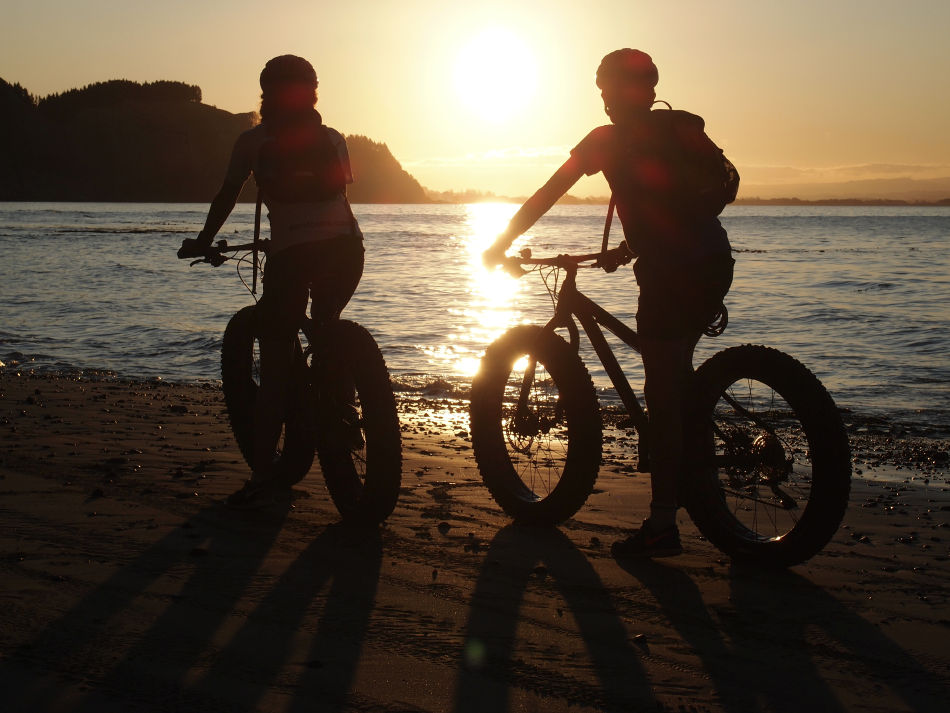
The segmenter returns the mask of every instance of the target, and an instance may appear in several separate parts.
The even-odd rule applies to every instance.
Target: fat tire
[[[356,525],[375,525],[385,520],[395,508],[401,484],[401,436],[395,397],[384,358],[371,334],[359,324],[346,320],[338,320],[328,327],[327,337],[329,346],[337,353],[353,381],[362,411],[361,421],[365,449],[358,457],[326,435],[317,438],[317,453],[328,491],[343,520]]]
[[[224,333],[221,362],[222,374],[222,385],[230,424],[242,455],[249,466],[253,469],[254,415],[258,386],[254,379],[253,347],[258,331],[256,309],[253,305],[240,309],[231,319]],[[300,416],[304,405],[299,403],[291,406],[291,415],[285,423],[283,447],[275,463],[275,476],[288,486],[296,484],[308,474],[314,460],[314,440],[311,431]],[[297,354],[302,363],[302,352],[298,341]]]
[[[583,506],[593,489],[601,462],[602,431],[599,407],[590,375],[574,349],[557,334],[537,326],[522,325],[512,328],[487,348],[472,386],[470,418],[474,454],[484,482],[494,500],[516,521],[522,524],[552,526],[567,520]],[[557,386],[568,428],[567,454],[559,482],[550,493],[540,498],[518,475],[509,454],[503,429],[503,397],[514,362],[528,354],[545,367]]]
[[[822,550],[837,531],[846,510],[850,493],[851,459],[847,433],[837,408],[823,385],[805,366],[789,355],[765,346],[745,345],[727,349],[713,356],[698,369],[695,376],[696,411],[691,412],[687,436],[700,462],[710,454],[712,414],[721,394],[738,380],[752,379],[766,385],[779,394],[791,408],[806,437],[811,463],[811,479],[808,501],[801,516],[787,533],[774,537],[762,537],[740,522],[730,509],[720,485],[718,470],[715,466],[690,468],[682,491],[682,498],[691,517],[703,535],[718,548],[735,559],[771,567],[787,567],[803,562]]]

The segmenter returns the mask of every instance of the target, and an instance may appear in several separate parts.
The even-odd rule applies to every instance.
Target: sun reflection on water
[[[461,376],[473,376],[477,372],[483,349],[508,328],[518,322],[521,312],[518,308],[518,295],[522,288],[518,280],[498,269],[487,269],[482,262],[482,254],[502,231],[519,206],[505,203],[478,203],[466,205],[465,232],[460,237],[468,257],[469,270],[468,301],[450,312],[459,319],[449,339],[459,344],[470,344],[474,348],[466,350],[456,350],[456,358],[452,366],[454,373]]]

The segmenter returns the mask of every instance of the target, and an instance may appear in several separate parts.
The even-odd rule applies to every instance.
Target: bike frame
[[[567,272],[557,296],[554,315],[544,327],[545,331],[553,332],[560,327],[565,327],[570,335],[570,342],[576,351],[579,347],[579,331],[574,321],[575,316],[584,330],[597,356],[607,373],[643,442],[648,438],[648,418],[605,337],[601,327],[605,328],[639,354],[641,350],[638,333],[578,290],[576,283],[577,272],[582,262],[598,258],[597,254],[574,256],[562,256],[544,259],[516,259],[519,263],[560,268]],[[774,435],[774,429],[748,410],[726,393],[721,397],[740,413],[757,424],[764,430]],[[534,377],[534,362],[526,371],[520,397],[520,404],[526,403],[529,389]],[[724,436],[716,424],[712,423],[712,427],[717,435]],[[649,457],[645,451],[640,455],[645,461]],[[716,458],[720,465],[725,462],[722,458]]]
[[[567,273],[557,297],[554,316],[543,328],[552,332],[559,327],[566,327],[570,334],[570,341],[576,350],[579,346],[579,336],[574,317],[579,321],[629,415],[638,433],[644,436],[647,432],[648,420],[643,408],[605,337],[601,327],[605,328],[638,353],[640,353],[639,338],[636,332],[578,290],[576,280],[579,265],[573,260],[555,260],[522,261],[562,268]]]
[[[251,252],[252,256],[253,281],[248,290],[256,299],[256,289],[259,266],[259,253],[267,254],[270,246],[269,240],[259,238],[258,231],[259,226],[255,225],[255,242],[245,244],[229,245],[226,240],[219,240],[203,258],[193,261],[191,265],[207,262],[217,267],[227,260],[237,259],[234,254]],[[313,356],[310,371],[313,375],[311,386],[318,387],[317,379],[315,375],[321,373],[325,366],[326,358],[325,340],[319,338],[319,334],[326,325],[317,322],[305,314],[298,329],[307,337],[307,346],[303,353],[305,363],[307,352]],[[260,208],[260,201],[258,201],[258,212]],[[227,256],[223,253],[234,253]]]

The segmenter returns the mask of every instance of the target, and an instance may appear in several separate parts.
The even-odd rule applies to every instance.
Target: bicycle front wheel
[[[260,385],[260,350],[255,306],[249,306],[238,311],[230,320],[225,331],[222,348],[222,385],[231,426],[242,455],[250,467],[254,467],[255,406]],[[311,429],[307,426],[301,401],[297,400],[288,406],[275,454],[274,475],[288,485],[296,484],[305,477],[311,468],[314,456],[314,443]],[[295,357],[301,364],[304,356],[298,340],[295,346]]]
[[[568,519],[578,511],[593,490],[601,459],[602,433],[599,408],[590,375],[575,351],[560,337],[539,327],[526,325],[512,328],[488,348],[472,386],[471,405],[471,428],[474,452],[483,480],[496,502],[517,521],[528,524],[553,525]]]
[[[719,549],[735,558],[772,566],[790,566],[806,560],[821,550],[836,532],[846,510],[850,487],[851,465],[847,435],[836,406],[819,380],[797,360],[779,351],[761,346],[748,345],[727,349],[708,360],[696,371],[696,409],[689,434],[695,455],[683,488],[683,501],[699,530]]]
[[[338,320],[327,327],[327,344],[333,347],[325,373],[315,375],[314,382],[320,385],[316,406],[318,431],[317,452],[327,488],[333,501],[344,520],[357,524],[379,524],[391,514],[397,502],[401,480],[401,437],[395,399],[385,361],[372,335],[360,325],[346,320]]]

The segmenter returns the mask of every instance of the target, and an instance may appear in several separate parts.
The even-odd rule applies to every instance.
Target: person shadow
[[[502,528],[491,542],[473,592],[466,628],[452,711],[459,713],[502,713],[510,709],[510,689],[514,684],[540,695],[554,695],[569,701],[582,701],[591,707],[614,710],[654,710],[656,702],[643,668],[610,596],[590,562],[563,533],[556,529],[524,527],[512,524]],[[575,620],[599,685],[575,678],[565,671],[559,671],[554,691],[550,675],[535,680],[530,669],[533,664],[515,661],[518,626],[529,618],[520,612],[528,589],[554,587],[564,600]],[[545,621],[532,621],[533,626],[546,627]],[[563,635],[559,633],[555,640],[563,642]]]
[[[734,713],[820,711],[830,713],[852,709],[842,698],[848,684],[841,679],[856,675],[872,681],[880,690],[887,688],[908,710],[924,712],[944,710],[950,689],[873,624],[811,580],[791,570],[764,570],[734,562],[729,568],[730,606],[711,611],[704,601],[699,587],[687,573],[672,564],[644,560],[620,563],[622,568],[637,579],[652,594],[668,621],[699,656],[716,689],[721,707]],[[837,691],[830,683],[837,680]]]
[[[278,690],[285,698],[283,710],[312,711],[316,700],[324,711],[341,710],[351,687],[374,603],[383,552],[379,530],[354,530],[338,524],[327,526],[278,576],[267,575],[267,560],[286,521],[287,508],[251,513],[235,513],[216,505],[199,511],[119,569],[10,657],[35,669],[35,662],[54,675],[28,676],[5,682],[4,711],[61,710],[100,712],[117,706],[203,711],[210,702],[236,712],[257,710],[260,700]],[[131,622],[139,612],[138,599],[171,598],[167,606],[139,632]],[[161,580],[180,575],[191,570],[177,594],[165,596],[154,591]],[[120,655],[109,654],[110,640],[123,650]],[[195,532],[202,533],[202,547],[195,547]]]

